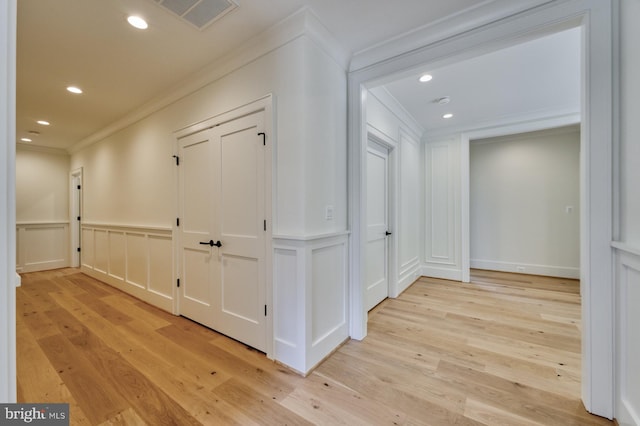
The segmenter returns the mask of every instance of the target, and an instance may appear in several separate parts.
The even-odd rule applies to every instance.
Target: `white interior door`
[[[262,351],[266,351],[266,301],[265,236],[266,232],[265,211],[264,147],[262,138],[264,112],[257,112],[183,138],[179,142],[180,156],[179,184],[181,213],[179,274],[181,281],[179,292],[179,309],[181,314]]]
[[[368,144],[366,165],[367,173],[367,201],[366,206],[367,228],[365,287],[365,306],[368,311],[373,308],[388,296],[388,231],[389,215],[388,210],[389,191],[388,184],[389,156],[388,149],[375,142],[370,140]]]

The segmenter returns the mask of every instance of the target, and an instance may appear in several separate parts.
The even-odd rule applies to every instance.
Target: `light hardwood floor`
[[[577,281],[473,270],[471,284],[421,278],[399,298],[385,301],[369,313],[369,336],[363,341],[349,341],[304,379],[255,351],[188,320],[165,313],[69,268],[23,275],[22,287],[18,289],[18,392],[20,402],[70,402],[72,424],[111,425],[211,425],[342,424],[403,425],[604,425],[613,423],[586,413],[580,401],[580,310]]]

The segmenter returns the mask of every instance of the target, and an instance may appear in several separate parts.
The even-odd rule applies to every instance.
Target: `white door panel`
[[[370,140],[367,152],[367,208],[366,212],[367,220],[367,240],[365,256],[365,308],[370,310],[388,296],[388,254],[387,235],[389,218],[388,211],[388,150],[374,142]]]
[[[222,264],[221,278],[217,283],[216,293],[220,302],[218,330],[263,351],[266,346],[265,298],[266,276],[265,262],[264,197],[264,149],[261,137],[257,134],[263,131],[262,113],[241,118],[214,128],[215,137],[220,141],[220,174],[219,178],[220,192],[220,219],[216,225],[223,245],[220,249]]]
[[[179,307],[181,314],[210,327],[213,327],[213,303],[212,292],[209,283],[216,267],[211,246],[199,244],[210,240],[213,218],[213,201],[210,194],[212,179],[211,165],[208,160],[212,153],[212,142],[208,131],[180,139],[179,146],[181,164],[179,171],[179,194],[181,210],[180,241],[180,250],[179,259],[181,272],[180,276],[181,284],[179,291]]]

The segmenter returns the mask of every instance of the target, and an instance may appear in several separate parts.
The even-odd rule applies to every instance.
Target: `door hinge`
[[[177,282],[177,286],[179,289],[180,285],[180,280],[178,277]]]
[[[176,220],[176,226],[179,227],[180,225],[180,220],[178,217]]]
[[[79,246],[77,249],[77,252],[81,252],[81,248]]]
[[[180,162],[180,157],[176,155],[172,155],[174,156],[172,157],[176,159],[176,166],[179,166]]]
[[[264,220],[263,225],[264,231],[268,230],[267,229],[267,225],[266,220]]]
[[[81,185],[77,185],[77,189],[80,190],[81,189]]]
[[[264,308],[264,314],[266,318],[267,315],[267,306],[265,303]]]
[[[266,134],[263,132],[258,133],[259,136],[262,136],[263,140],[263,146],[266,146]]]
[[[81,220],[81,216],[77,216],[77,220],[80,221]]]

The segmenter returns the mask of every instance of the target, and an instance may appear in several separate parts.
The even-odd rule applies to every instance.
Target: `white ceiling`
[[[442,132],[446,129],[461,129],[478,128],[502,122],[510,122],[537,117],[579,113],[581,102],[581,28],[574,28],[532,40],[504,49],[434,69],[428,67],[383,86],[418,122],[428,132]],[[434,78],[425,84],[417,80],[424,73],[429,73]],[[448,104],[438,104],[435,100],[447,96],[451,99]],[[443,119],[445,112],[454,114],[453,118]]]
[[[18,5],[17,97],[17,138],[25,137],[33,130],[41,133],[32,137],[34,145],[66,149],[113,123],[158,95],[178,85],[196,72],[305,6],[311,8],[343,47],[351,53],[361,52],[417,28],[439,23],[449,17],[487,5],[505,5],[502,0],[237,0],[239,7],[201,31],[184,22],[152,0],[19,0]],[[453,73],[432,69],[440,88],[453,98],[451,105],[464,103],[453,88],[461,85],[462,80],[452,79],[452,88],[445,90],[443,77]],[[136,30],[126,23],[128,14],[140,14],[148,20],[150,27],[145,31]],[[71,84],[77,85],[85,91],[83,95],[71,95],[64,89]],[[36,120],[47,120],[52,124],[46,127],[36,124]],[[420,101],[428,100],[437,95],[426,93]],[[504,85],[502,91],[515,93]],[[397,97],[403,101],[403,95],[398,91]],[[408,102],[407,109],[415,108]],[[461,109],[457,116],[464,116]]]

